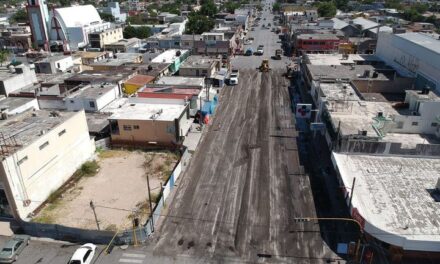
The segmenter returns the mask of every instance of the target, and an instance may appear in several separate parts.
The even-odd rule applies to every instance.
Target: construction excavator
[[[267,59],[263,59],[261,64],[259,68],[257,68],[261,71],[259,72],[268,72],[270,69],[269,64],[269,60]]]

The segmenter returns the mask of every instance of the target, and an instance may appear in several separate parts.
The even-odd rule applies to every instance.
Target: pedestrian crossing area
[[[140,264],[143,264],[146,257],[146,255],[137,253],[123,253],[120,259],[119,258],[119,263]]]

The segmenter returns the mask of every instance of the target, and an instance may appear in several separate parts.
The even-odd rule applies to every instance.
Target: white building
[[[37,82],[35,71],[29,67],[24,65],[19,65],[21,66],[6,68],[0,68],[0,94],[7,96],[11,93],[15,91],[19,90],[27,86],[30,86]]]
[[[0,142],[1,147],[0,178],[1,215],[5,217],[13,217],[17,219],[25,219],[47,199],[49,195],[63,185],[82,164],[93,156],[95,148],[93,140],[89,136],[86,119],[84,111],[76,112],[66,112],[62,113],[43,111],[30,111],[7,119],[0,122],[0,134],[4,136]]]
[[[72,56],[60,55],[56,55],[54,56],[50,56],[34,63],[35,65],[35,71],[36,73],[40,73],[53,74],[59,72],[66,72],[66,71],[74,66]]]
[[[421,89],[427,86],[432,90],[436,90],[440,93],[440,42],[424,34],[418,33],[390,34],[392,33],[380,33],[377,45],[376,55],[399,72],[401,75],[416,78],[415,87]]]
[[[121,93],[119,88],[117,84],[102,84],[100,85],[87,85],[83,88],[65,98],[66,109],[69,111],[73,111],[84,110],[87,112],[95,112],[99,111],[106,106],[116,99],[120,97]]]
[[[102,21],[95,7],[91,5],[66,7],[52,9],[49,13],[45,0],[28,0],[28,14],[33,37],[35,45],[43,48],[47,50],[51,47],[51,49],[64,50],[75,50],[87,46],[89,42],[88,35],[91,33],[101,31],[110,28],[111,23]]]

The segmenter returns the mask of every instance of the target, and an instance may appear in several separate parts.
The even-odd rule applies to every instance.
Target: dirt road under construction
[[[234,87],[226,87],[221,91],[220,104],[212,123],[207,129],[187,170],[181,180],[162,226],[155,235],[157,241],[155,252],[159,254],[182,256],[187,255],[200,260],[199,263],[218,262],[231,263],[256,262],[325,263],[329,257],[335,257],[322,240],[319,231],[318,225],[297,223],[292,220],[296,217],[315,217],[315,210],[309,180],[299,163],[296,140],[297,133],[295,129],[288,92],[288,80],[281,76],[281,70],[274,70],[268,73],[260,73],[254,69],[240,70],[240,83]]]

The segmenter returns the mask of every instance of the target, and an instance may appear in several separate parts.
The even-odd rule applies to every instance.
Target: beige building
[[[94,154],[95,149],[94,140],[90,139],[84,111],[74,112],[29,111],[19,115],[0,121],[0,154],[1,158],[0,169],[0,215],[4,217],[12,217],[18,219],[25,219],[47,199],[50,195],[67,181],[78,168]]]
[[[104,49],[106,45],[117,42],[123,39],[123,31],[122,27],[114,27],[97,32],[89,33],[89,39],[90,45],[93,49],[94,48]]]
[[[113,110],[113,115],[109,117],[111,132],[111,136],[112,144],[117,145],[124,145],[141,146],[145,147],[157,145],[164,146],[175,146],[181,144],[183,138],[187,133],[191,123],[188,104],[182,104],[164,103],[162,99],[161,104],[152,102],[146,103],[144,98],[132,98],[131,101]]]

